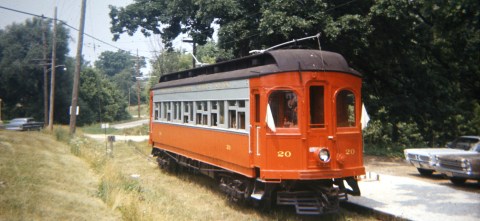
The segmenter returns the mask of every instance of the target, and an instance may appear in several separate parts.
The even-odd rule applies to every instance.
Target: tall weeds
[[[96,197],[102,200],[110,209],[120,212],[123,220],[227,220],[299,220],[292,207],[288,212],[282,209],[275,210],[270,213],[260,212],[254,208],[240,206],[226,200],[225,196],[217,190],[215,182],[205,177],[185,173],[177,174],[165,173],[159,170],[153,159],[149,156],[151,148],[145,143],[123,142],[115,142],[112,156],[107,153],[107,145],[103,142],[96,141],[79,136],[67,139],[63,137],[63,132],[58,132],[60,138],[68,142],[71,152],[88,163],[98,176],[100,181],[97,185]],[[323,218],[333,218],[328,216]]]
[[[143,199],[141,185],[139,181],[122,173],[116,165],[116,159],[112,158],[105,143],[96,141],[81,136],[76,136],[70,137],[66,129],[62,128],[58,128],[54,130],[55,139],[67,143],[70,147],[70,153],[81,158],[90,164],[91,168],[101,177],[96,196],[106,203],[109,208],[116,209],[121,212],[122,216],[125,220],[151,220],[140,208],[139,199]],[[115,145],[118,148],[124,148],[129,147],[129,143],[125,144],[120,143]]]

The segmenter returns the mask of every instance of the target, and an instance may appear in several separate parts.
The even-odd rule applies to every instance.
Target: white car
[[[417,168],[418,172],[422,175],[430,175],[435,172],[436,160],[436,156],[447,155],[467,154],[471,153],[473,154],[476,146],[480,144],[480,136],[462,136],[447,144],[445,148],[419,148],[405,149],[404,154],[407,162],[408,162]]]

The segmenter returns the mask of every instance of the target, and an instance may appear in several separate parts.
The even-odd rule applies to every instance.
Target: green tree
[[[101,74],[93,68],[85,68],[81,73],[80,78],[79,103],[80,109],[80,113],[76,123],[80,126],[85,124],[89,124],[97,122],[109,122],[127,119],[130,117],[126,109],[127,107],[127,102],[121,94],[117,87],[104,75]]]
[[[200,62],[208,64],[213,64],[219,61],[229,60],[234,58],[232,51],[233,50],[227,50],[219,48],[217,44],[216,43],[212,41],[208,41],[205,45],[202,45],[197,47],[196,56],[199,60]]]
[[[128,101],[129,101],[129,104],[134,104],[136,100],[128,99],[131,97],[129,96],[132,92],[133,95],[136,90],[135,87],[135,81],[134,74],[131,70],[125,69],[110,78],[112,81],[121,92],[123,97]]]
[[[416,126],[430,144],[443,143],[447,140],[459,135],[470,134],[479,134],[480,126],[469,123],[475,118],[474,106],[479,103],[480,74],[478,61],[480,57],[479,25],[480,17],[479,1],[398,1],[378,0],[371,8],[368,18],[369,22],[374,29],[367,37],[368,47],[355,54],[346,48],[340,48],[343,53],[351,54],[351,63],[365,74],[364,87],[365,101],[377,120],[392,123],[393,127],[391,131],[385,133],[392,137],[393,143],[401,139],[401,130],[396,126],[403,121]],[[374,115],[384,109],[385,114]]]
[[[281,1],[277,0],[267,1],[252,0],[240,1],[222,0],[218,1],[204,0],[189,1],[177,0],[170,1],[162,0],[152,1],[138,0],[132,4],[125,7],[111,7],[110,16],[112,20],[111,30],[117,40],[123,32],[131,35],[139,29],[147,36],[152,33],[161,35],[168,48],[173,40],[181,33],[187,33],[192,36],[194,41],[202,45],[206,43],[208,38],[212,37],[213,32],[212,23],[217,23],[220,27],[218,33],[220,48],[231,49],[236,56],[246,56],[251,49],[260,49],[280,43],[284,41],[316,34],[320,32],[325,32],[327,37],[335,39],[343,33],[348,32],[362,33],[368,31],[368,24],[362,16],[367,14],[372,1],[337,1],[293,0]],[[348,37],[348,40],[360,41],[365,39],[357,36]],[[351,10],[339,10],[346,6]]]
[[[145,34],[161,34],[164,42],[170,43],[181,33],[189,33],[197,43],[204,44],[212,34],[210,24],[215,23],[219,25],[218,35],[220,48],[231,50],[237,56],[244,56],[252,49],[266,48],[293,39],[321,33],[321,41],[322,49],[340,52],[354,68],[364,73],[364,100],[373,120],[383,123],[384,127],[376,126],[376,137],[388,138],[390,146],[400,142],[404,146],[409,146],[407,142],[411,136],[411,145],[421,144],[420,140],[426,141],[431,145],[444,142],[452,137],[465,134],[480,134],[480,125],[474,123],[478,117],[478,110],[480,87],[480,2],[476,0],[418,0],[414,1],[382,0],[264,0],[230,1],[192,0],[154,1],[139,0],[124,8],[112,7],[110,15],[112,19],[112,31],[117,39],[123,33],[133,34],[138,28]],[[312,45],[318,48],[317,41],[311,41]]]
[[[14,23],[8,26],[4,30],[0,30],[0,97],[2,100],[2,118],[8,118],[30,116],[43,121],[43,111],[43,68],[41,64],[50,61],[38,61],[43,58],[42,26],[42,22],[46,23],[47,30],[48,48],[48,53],[51,54],[52,25],[51,21],[44,21],[40,18],[27,19],[24,23]],[[65,71],[61,68],[56,68],[56,77],[55,110],[54,121],[57,122],[61,121],[68,108],[70,98],[58,92],[71,88],[71,79],[70,70]],[[57,28],[57,46],[56,50],[57,58],[57,64],[66,64],[66,56],[68,52],[68,46],[69,32],[65,27],[59,24]]]
[[[95,61],[95,67],[99,69],[108,76],[113,76],[125,70],[128,70],[135,74],[136,63],[135,61],[136,57],[130,54],[129,52],[121,50],[116,51],[118,52],[109,51],[105,51],[101,53],[97,61]],[[145,67],[146,65],[145,58],[139,58],[139,64],[140,68]]]
[[[170,73],[183,70],[190,68],[192,64],[191,61],[192,58],[190,54],[185,54],[180,51],[174,51],[162,50],[155,56],[155,60],[152,62],[153,72],[150,82],[154,83],[158,82],[159,78],[164,75]]]
[[[134,86],[136,81],[136,77],[139,77],[143,76],[143,73],[139,72],[137,76],[136,69],[136,57],[126,51],[120,50],[116,52],[108,51],[102,52],[97,61],[95,61],[95,66],[99,71],[103,73],[111,79],[121,92],[122,96],[127,100],[129,100],[129,104],[137,104],[137,96],[128,96],[136,91],[136,87]],[[146,67],[146,62],[144,57],[140,57],[138,61],[139,69],[145,67]],[[143,97],[142,101],[145,102],[147,98]]]
[[[214,31],[210,24],[213,22],[213,17],[208,18],[196,16],[200,6],[192,1],[174,0],[176,1],[161,0],[153,1],[139,0],[132,4],[125,7],[126,8],[110,6],[110,16],[112,19],[112,24],[111,31],[114,35],[114,39],[117,40],[121,34],[126,32],[131,35],[137,30],[137,27],[142,27],[141,32],[147,36],[152,32],[155,34],[161,34],[164,41],[168,47],[171,47],[171,42],[181,33],[189,33],[195,41],[201,44],[205,43],[207,38],[212,35]],[[161,23],[165,26],[160,27]]]

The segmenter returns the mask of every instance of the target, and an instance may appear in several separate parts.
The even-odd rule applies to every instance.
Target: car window
[[[25,119],[14,119],[10,122],[13,123],[21,123],[25,122]]]
[[[451,148],[457,149],[468,150],[472,150],[476,147],[475,146],[479,141],[480,140],[473,138],[469,138],[463,137],[455,140],[452,144]]]
[[[475,151],[480,153],[480,143],[478,143],[470,150]]]
[[[480,152],[480,142],[474,142],[476,143],[471,143],[471,148],[469,150],[471,151]]]

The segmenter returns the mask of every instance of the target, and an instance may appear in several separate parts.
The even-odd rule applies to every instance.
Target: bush
[[[62,127],[56,127],[54,130],[54,134],[57,141],[63,142],[68,144],[71,138],[68,130]]]
[[[378,120],[371,120],[363,132],[364,140],[364,147],[365,153],[370,155],[391,156],[393,157],[398,156],[403,156],[403,150],[407,148],[424,147],[427,145],[416,123],[412,122],[401,122],[396,124],[388,123],[384,123]]]

